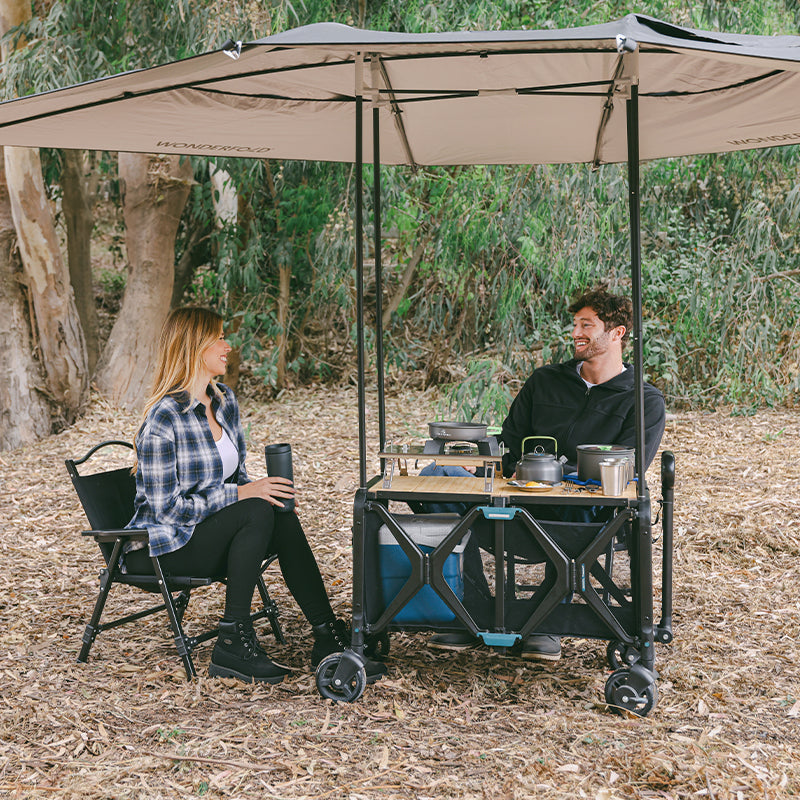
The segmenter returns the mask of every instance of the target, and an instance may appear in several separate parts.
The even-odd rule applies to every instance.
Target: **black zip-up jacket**
[[[635,447],[634,378],[633,366],[625,363],[625,371],[608,381],[588,388],[577,372],[578,361],[574,359],[563,363],[544,366],[535,370],[528,379],[513,402],[503,424],[501,438],[507,449],[503,461],[504,475],[511,476],[521,455],[522,440],[529,435],[553,436],[557,441],[558,456],[565,455],[572,472],[577,466],[577,446],[583,444],[615,444]],[[661,392],[646,381],[644,387],[645,435],[645,465],[649,466],[657,452],[665,428],[665,404]],[[540,442],[548,452],[552,452],[552,443]],[[528,442],[525,451],[531,451],[538,442]]]

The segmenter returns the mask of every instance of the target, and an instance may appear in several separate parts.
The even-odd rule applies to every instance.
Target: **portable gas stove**
[[[475,441],[456,441],[441,439],[429,439],[424,442],[422,454],[427,455],[472,455],[477,453],[479,455],[501,457],[500,446],[495,436],[487,436]]]
[[[410,457],[417,460],[421,457],[429,457],[440,466],[450,465],[484,467],[484,489],[488,492],[492,492],[496,465],[502,457],[501,448],[495,436],[488,436],[472,442],[440,439],[427,439],[423,445],[404,445],[388,444],[378,456],[385,461],[383,476],[383,488],[390,489],[397,462],[403,462],[400,467],[400,475],[408,475],[405,463]]]

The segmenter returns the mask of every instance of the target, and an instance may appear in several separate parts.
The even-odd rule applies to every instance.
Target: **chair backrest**
[[[85,462],[100,449],[112,445],[119,445],[132,449],[132,444],[114,440],[101,443],[93,448],[82,458],[77,460],[67,459],[65,463],[75,489],[90,525],[93,530],[114,530],[124,528],[133,516],[136,483],[129,467],[125,467],[83,475],[79,474],[77,467]],[[112,546],[100,544],[106,560],[110,557]]]

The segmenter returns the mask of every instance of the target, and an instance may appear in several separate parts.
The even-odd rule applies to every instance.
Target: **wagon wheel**
[[[352,656],[347,657],[346,674],[336,679],[336,673],[345,657],[344,653],[335,653],[323,659],[319,664],[316,670],[316,686],[322,697],[339,702],[355,702],[362,694],[366,685],[366,673],[363,665],[357,665]]]
[[[613,672],[605,684],[605,699],[611,710],[621,715],[626,711],[641,717],[646,716],[656,705],[658,698],[657,685],[653,682],[647,684],[640,690],[636,690],[633,673],[626,667]]]
[[[608,643],[606,651],[607,661],[610,667],[615,670],[628,666],[639,661],[640,657],[634,649],[628,647],[624,642],[617,640],[613,640]]]
[[[381,662],[388,656],[390,649],[390,639],[388,631],[383,631],[379,633],[367,635],[365,638],[364,653],[368,659]]]

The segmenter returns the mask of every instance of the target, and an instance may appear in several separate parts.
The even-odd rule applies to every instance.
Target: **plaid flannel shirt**
[[[238,500],[237,485],[223,482],[222,462],[206,417],[205,407],[186,393],[164,396],[149,412],[136,437],[136,447],[138,459],[134,516],[126,527],[147,529],[149,533],[150,554],[158,556],[177,550],[188,542],[196,525],[214,513]],[[239,485],[249,482],[245,467],[246,450],[237,401],[232,391],[219,382],[220,398],[212,391],[212,408],[219,423],[236,446],[239,454],[237,480]]]

